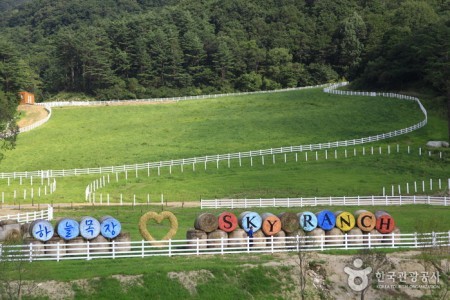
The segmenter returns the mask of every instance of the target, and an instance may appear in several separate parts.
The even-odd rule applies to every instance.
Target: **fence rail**
[[[376,148],[372,147],[367,147],[348,149],[344,147],[340,154],[336,148],[334,152],[329,152],[326,148],[322,153],[317,151],[312,152],[306,152],[304,157],[299,157],[296,152],[294,157],[290,157],[297,162],[302,161],[313,161],[343,158],[360,156],[379,155],[383,153],[390,155],[392,153],[400,153],[400,146],[398,143],[395,148],[388,144],[385,149],[380,146]],[[445,180],[430,178],[425,185],[425,180],[408,183],[385,186],[380,191],[383,196],[390,194],[391,196],[400,195],[409,195],[430,192],[434,190],[450,190],[450,178],[447,180],[448,184],[445,188]],[[85,187],[85,200],[89,202],[95,202],[96,196],[100,198],[100,202],[102,202],[103,193],[99,191],[114,181],[119,183],[119,175],[117,172],[112,179],[109,174],[105,175],[102,174],[99,178],[95,179]],[[419,156],[425,156],[432,157],[432,151],[425,152],[422,148],[418,149]],[[435,152],[434,155],[442,160],[444,156],[442,152]],[[128,171],[124,171],[124,179],[129,180]],[[407,145],[407,153],[410,154],[414,151]],[[105,196],[108,203],[111,195],[105,192]],[[133,170],[135,178],[138,178],[138,170]],[[216,169],[219,169],[219,160],[214,163]],[[284,164],[288,161],[286,152],[284,155]],[[146,174],[148,178],[151,173],[148,167]],[[254,161],[250,158],[250,166],[254,166]],[[261,156],[261,164],[264,165],[264,156]],[[275,157],[272,157],[272,165],[276,162]],[[172,166],[169,166],[169,173],[172,174]],[[242,159],[239,159],[239,166],[242,166]],[[158,177],[160,174],[160,166],[157,170]],[[181,166],[180,172],[184,173],[184,168]],[[204,169],[207,170],[207,164],[204,162]],[[141,199],[146,195],[140,195]],[[231,164],[227,165],[230,169]],[[192,169],[195,170],[195,164]],[[122,199],[122,193],[119,198]],[[146,198],[149,199],[148,193]],[[308,153],[310,158],[308,159]]]
[[[51,118],[52,114],[52,110],[50,106],[42,105],[44,108],[48,113],[47,117],[28,126],[20,128],[19,131],[21,133],[30,131],[42,125],[48,121]]]
[[[396,205],[419,204],[446,206],[450,206],[450,197],[416,196],[417,195],[409,196],[386,196],[371,196],[343,197],[333,197],[289,198],[276,198],[242,199],[227,199],[201,200],[201,209],[210,208],[210,209],[225,208],[229,208],[233,209],[238,208],[263,207],[293,207],[316,206],[372,206],[379,205],[383,206]]]
[[[60,170],[45,170],[18,172],[0,173],[0,178],[37,177],[61,177],[94,174],[113,173],[167,167],[180,166],[192,164],[223,161],[227,160],[247,158],[278,154],[329,149],[331,148],[351,146],[374,142],[401,135],[417,130],[427,124],[427,114],[425,109],[418,98],[402,95],[390,93],[357,92],[339,91],[333,89],[344,85],[347,83],[339,83],[323,90],[328,93],[351,95],[371,96],[376,95],[389,97],[393,97],[406,100],[416,101],[424,114],[425,119],[414,125],[406,128],[376,135],[356,139],[304,145],[291,146],[231,153],[179,159],[128,165],[78,169]]]
[[[41,219],[49,220],[49,221],[53,219],[53,207],[49,205],[48,206],[46,210],[22,213],[7,215],[0,216],[0,221],[7,220],[15,220],[19,223],[29,223],[36,220]]]
[[[307,89],[317,88],[321,88],[326,87],[331,85],[327,83],[328,84],[323,84],[311,86],[289,88],[283,89],[249,92],[226,93],[220,94],[211,94],[207,95],[187,96],[176,97],[154,98],[143,99],[121,100],[93,101],[59,101],[40,103],[35,104],[50,107],[78,106],[108,105],[120,104],[135,103],[150,103],[171,102],[188,101],[193,100],[210,99],[233,96],[250,95],[261,94],[274,93]]]
[[[50,260],[54,261],[83,259],[88,260],[101,258],[106,259],[159,256],[203,255],[253,253],[269,253],[297,251],[313,251],[384,248],[416,248],[446,246],[450,246],[450,232],[397,234],[375,235],[368,234],[358,235],[334,235],[279,237],[245,238],[228,238],[201,240],[176,240],[158,241],[157,245],[145,241],[125,242],[115,242],[95,243],[85,242],[77,244],[73,243],[54,243],[40,244],[32,243],[24,245],[0,247],[0,259],[7,260],[26,260],[31,261]]]

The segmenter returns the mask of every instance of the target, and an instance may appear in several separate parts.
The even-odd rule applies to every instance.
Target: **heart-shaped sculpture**
[[[178,222],[176,216],[172,212],[168,211],[164,211],[158,214],[158,213],[150,211],[143,215],[140,219],[139,226],[139,230],[143,238],[148,241],[153,245],[158,246],[166,246],[168,243],[157,242],[149,232],[147,228],[147,222],[150,220],[155,220],[159,225],[164,219],[168,219],[170,223],[170,229],[168,233],[161,240],[168,240],[172,238],[176,233],[178,229]]]

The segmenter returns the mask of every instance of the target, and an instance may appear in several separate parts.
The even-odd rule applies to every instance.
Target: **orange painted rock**
[[[373,230],[375,228],[376,224],[376,218],[374,214],[368,211],[361,210],[356,212],[355,211],[356,221],[356,226],[364,232],[369,232]]]
[[[229,212],[224,212],[219,215],[218,220],[218,224],[219,229],[228,233],[233,231],[237,228],[238,224],[238,220],[236,216],[233,213]]]
[[[281,221],[278,217],[270,213],[266,213],[262,214],[262,229],[261,229],[266,236],[272,236],[276,234],[280,231],[282,226]]]
[[[378,211],[375,213],[376,221],[376,228],[380,233],[385,234],[390,233],[394,230],[395,226],[395,222],[391,215],[384,211]]]

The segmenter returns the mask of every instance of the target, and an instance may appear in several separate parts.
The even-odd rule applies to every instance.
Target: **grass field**
[[[37,129],[20,135],[16,149],[6,153],[6,158],[0,162],[0,172],[80,168],[140,163],[286,146],[336,141],[363,137],[405,128],[421,121],[423,117],[415,103],[376,97],[351,97],[328,95],[317,89],[156,105],[67,108],[54,109],[50,121]],[[30,179],[0,180],[0,192],[11,193],[17,190],[18,200],[6,199],[5,205],[31,204],[30,189],[34,189],[34,204],[55,203],[55,216],[77,218],[88,215],[99,217],[110,215],[121,221],[123,230],[130,233],[133,240],[142,240],[138,228],[139,217],[148,211],[170,210],[176,215],[180,226],[174,239],[184,239],[186,230],[192,227],[196,216],[202,212],[199,208],[171,206],[171,202],[197,201],[201,198],[236,198],[380,195],[383,187],[421,180],[449,178],[450,151],[441,149],[428,156],[424,146],[427,140],[445,140],[448,135],[445,121],[440,111],[430,110],[428,125],[420,130],[375,144],[356,146],[357,156],[353,157],[353,148],[348,148],[348,158],[344,157],[344,148],[337,149],[339,158],[333,158],[334,150],[329,150],[327,160],[324,152],[318,152],[317,162],[313,152],[298,154],[297,162],[294,154],[266,156],[264,166],[261,158],[243,159],[241,166],[237,160],[230,162],[208,163],[206,170],[203,164],[172,169],[162,168],[159,177],[154,169],[149,177],[147,171],[129,172],[127,180],[122,172],[117,183],[114,174],[110,174],[111,183],[97,192],[111,195],[111,200],[117,202],[120,193],[129,204],[134,194],[142,204],[149,194],[152,204],[159,203],[162,193],[168,206],[159,205],[63,207],[57,203],[83,203],[86,185],[107,174],[57,178],[57,191],[51,195],[37,197],[37,187],[44,188],[36,178],[31,186]],[[239,298],[282,299],[298,296],[292,274],[296,266],[277,264],[286,261],[286,256],[249,254],[201,257],[156,257],[137,259],[47,262],[34,262],[25,266],[23,273],[18,274],[14,266],[3,274],[7,276],[41,281],[54,280],[67,283],[75,292],[73,299],[124,299],[235,299]],[[381,209],[391,213],[402,233],[415,232],[448,231],[450,220],[450,207],[416,206],[370,207],[331,207],[331,211],[344,210],[351,212],[363,208],[373,211]],[[171,271],[197,279],[196,292],[191,293],[177,281],[170,278]],[[306,210],[316,212],[328,207],[268,208],[251,210],[277,214],[284,211],[300,212]],[[148,229],[157,240],[167,233],[168,221],[160,224],[148,222]],[[117,276],[141,276],[139,281],[123,286]],[[418,193],[439,194],[445,192],[436,188]],[[21,200],[24,188],[27,192],[27,200]],[[423,147],[424,155],[418,156],[418,147]],[[375,155],[368,155],[371,146],[375,149]],[[217,215],[224,210],[207,210]],[[409,145],[413,151],[409,154],[405,151]],[[267,267],[268,262],[274,263],[277,267]],[[389,144],[392,150],[391,155],[386,152]],[[376,154],[378,147],[383,149],[382,154]],[[394,150],[399,143],[400,154]],[[242,210],[232,210],[237,216]],[[76,283],[81,278],[86,283]],[[365,146],[366,155],[361,154]]]
[[[415,103],[378,97],[350,97],[325,94],[319,89],[301,91],[199,100],[169,104],[153,105],[55,108],[49,122],[37,129],[19,136],[16,150],[6,153],[6,157],[0,164],[0,172],[96,167],[138,163],[261,149],[285,146],[317,143],[357,138],[383,133],[410,126],[422,120],[423,116]]]
[[[189,157],[349,139],[378,134],[410,126],[424,118],[414,102],[374,97],[350,97],[325,94],[319,89],[234,97],[155,105],[66,108],[54,109],[52,120],[40,128],[20,135],[17,148],[7,153],[7,158],[0,163],[0,171],[47,170],[129,164]],[[171,175],[166,167],[158,177],[153,169],[150,178],[145,170],[137,174],[130,174],[127,181],[124,174],[119,174],[120,180],[99,192],[110,195],[117,200],[121,193],[130,202],[135,193],[140,200],[159,201],[161,195],[172,201],[191,201],[203,198],[228,197],[279,197],[380,194],[384,186],[434,178],[445,179],[448,156],[446,152],[442,161],[413,155],[385,155],[388,143],[394,148],[398,142],[404,154],[409,144],[417,155],[418,147],[422,147],[430,134],[440,140],[447,132],[443,119],[430,116],[431,125],[404,136],[400,136],[375,145],[367,145],[367,153],[370,147],[383,147],[383,155],[361,156],[362,146],[357,149],[358,157],[351,157],[349,148],[349,159],[344,159],[343,149],[339,149],[339,160],[324,160],[324,152],[319,153],[319,161],[313,161],[314,153],[309,153],[309,162],[305,161],[304,153],[299,153],[299,162],[295,162],[293,154],[288,154],[286,164],[283,155],[272,157],[268,156],[264,165],[256,157],[253,167],[247,158],[240,167],[235,160],[228,169],[227,162],[221,162],[217,171],[215,163],[210,163],[205,171],[203,165],[197,165],[195,172],[187,166],[183,169],[174,169]],[[6,203],[19,202],[30,203],[32,191],[36,202],[83,202],[85,187],[99,176],[80,176],[68,178],[57,178],[57,192],[50,196],[37,197],[36,178],[34,185],[20,185],[18,178],[8,186],[5,179],[0,181],[0,190],[6,193]],[[12,201],[14,190],[18,201]]]

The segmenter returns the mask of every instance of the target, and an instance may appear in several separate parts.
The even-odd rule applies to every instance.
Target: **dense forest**
[[[353,80],[358,86],[393,89],[419,82],[442,93],[447,92],[449,75],[450,1],[374,0],[313,1],[285,0],[174,0],[170,1],[158,0],[18,0],[6,2],[1,6],[0,27],[0,83],[3,93],[24,89],[36,93],[41,100],[62,92],[81,93],[101,99],[134,98],[198,94],[233,91],[248,91],[308,85],[343,79]]]
[[[0,7],[0,108],[0,131],[12,123],[8,121],[14,113],[18,89],[36,93],[38,101],[59,98],[81,96],[103,100],[202,94],[223,92],[264,90],[309,85],[346,79],[352,81],[355,88],[392,89],[423,88],[445,96],[450,90],[450,65],[449,61],[450,41],[450,1],[444,0],[249,0],[2,0]]]

